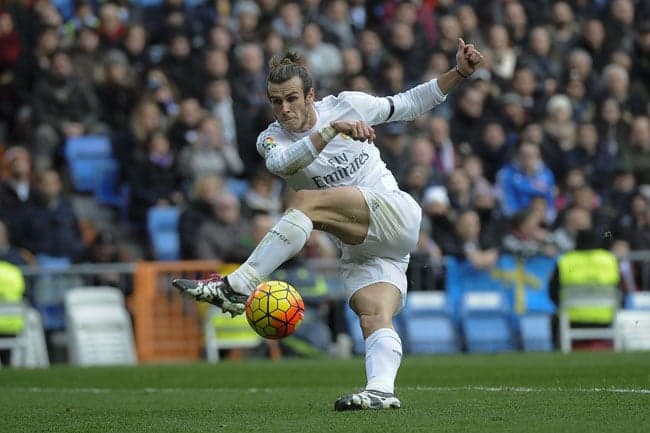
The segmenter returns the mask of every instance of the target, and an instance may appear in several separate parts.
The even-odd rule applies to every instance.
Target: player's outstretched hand
[[[374,142],[376,135],[374,129],[367,123],[361,120],[340,120],[331,122],[331,126],[339,133],[344,134],[356,140],[363,141]]]
[[[473,44],[466,44],[462,38],[458,38],[458,49],[456,56],[457,67],[461,74],[465,76],[471,75],[479,66],[483,59],[483,57]]]

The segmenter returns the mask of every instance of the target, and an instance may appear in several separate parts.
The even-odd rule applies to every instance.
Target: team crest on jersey
[[[262,146],[264,150],[268,152],[268,151],[276,146],[276,143],[273,137],[271,136],[267,136],[263,141]]]

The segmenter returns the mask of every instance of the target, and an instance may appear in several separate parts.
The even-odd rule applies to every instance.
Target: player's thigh
[[[357,187],[338,187],[322,190],[300,190],[293,195],[289,207],[298,209],[305,213],[313,222],[314,228],[328,232],[336,236],[346,244],[359,244],[365,239],[370,221],[369,209],[363,194]]]

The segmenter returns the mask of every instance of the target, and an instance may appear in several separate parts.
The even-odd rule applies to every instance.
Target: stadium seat
[[[71,137],[66,140],[64,148],[64,152],[73,185],[76,191],[81,192],[95,192],[98,188],[100,183],[104,177],[104,173],[114,171],[117,162],[113,157],[111,143],[109,137],[104,135],[85,135],[87,136]]]
[[[633,292],[627,294],[624,299],[624,309],[643,310],[650,310],[650,292]]]
[[[148,210],[147,221],[147,228],[152,249],[154,259],[164,261],[180,260],[180,245],[178,227],[180,212],[177,207],[153,207]]]
[[[43,325],[46,331],[57,331],[65,329],[64,304],[64,298],[66,291],[71,287],[79,286],[82,282],[81,276],[75,275],[71,275],[59,272],[69,267],[71,263],[70,259],[66,257],[58,257],[43,255],[35,255],[35,261],[43,270],[40,276],[36,277],[33,282],[31,297],[33,305],[38,311],[42,318]]]
[[[625,351],[634,351],[639,350],[650,351],[650,309],[640,310],[622,310],[618,312],[614,321],[614,350],[618,352]]]
[[[73,365],[83,366],[98,365],[132,365],[136,363],[135,347],[131,320],[124,304],[124,298],[119,289],[111,287],[78,287],[68,291],[65,296],[66,328],[68,346],[69,362]]]
[[[519,317],[519,333],[522,349],[527,352],[532,351],[553,351],[553,340],[551,324],[552,315],[547,313],[535,312],[529,312]]]
[[[216,307],[209,305],[204,321],[204,331],[207,362],[216,363],[220,360],[219,350],[223,349],[244,348],[253,348],[259,345],[264,340],[250,326],[245,315],[241,315],[231,318],[229,314],[224,313]]]
[[[453,319],[450,305],[444,292],[420,292],[408,292],[404,316],[405,326],[408,343],[408,349],[410,353],[450,353],[459,352],[461,348],[461,342]]]
[[[479,292],[467,292],[462,295],[459,312],[462,329],[466,347],[469,352],[498,352],[512,350],[514,346],[510,322],[511,310],[504,293],[500,291],[483,291]]]
[[[610,308],[617,311],[620,303],[618,286],[571,286],[562,288],[560,296],[559,319],[560,349],[565,353],[571,352],[573,341],[582,340],[608,340],[613,341],[614,337],[614,332],[613,323],[605,324],[598,326],[580,327],[579,323],[571,322],[570,318],[570,312],[574,309],[603,308]]]
[[[22,316],[24,322],[24,326],[21,332],[14,336],[7,335],[0,337],[0,349],[10,350],[10,365],[13,367],[32,368],[39,367],[49,367],[49,362],[44,332],[39,313],[34,309],[21,303],[0,303],[0,317],[11,317]]]

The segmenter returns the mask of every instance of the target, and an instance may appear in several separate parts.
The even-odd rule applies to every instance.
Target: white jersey
[[[394,191],[398,189],[397,182],[382,160],[378,149],[374,144],[355,140],[343,134],[337,134],[322,150],[310,164],[285,178],[289,185],[296,190],[326,188],[351,185],[368,187],[381,191]],[[328,96],[314,103],[317,119],[315,125],[308,131],[297,133],[289,132],[276,121],[258,136],[257,151],[266,159],[268,152],[282,151],[282,148],[315,132],[335,120],[363,120],[372,126],[387,121],[387,108],[389,104],[386,98],[375,97],[361,92],[343,92],[336,96]]]

